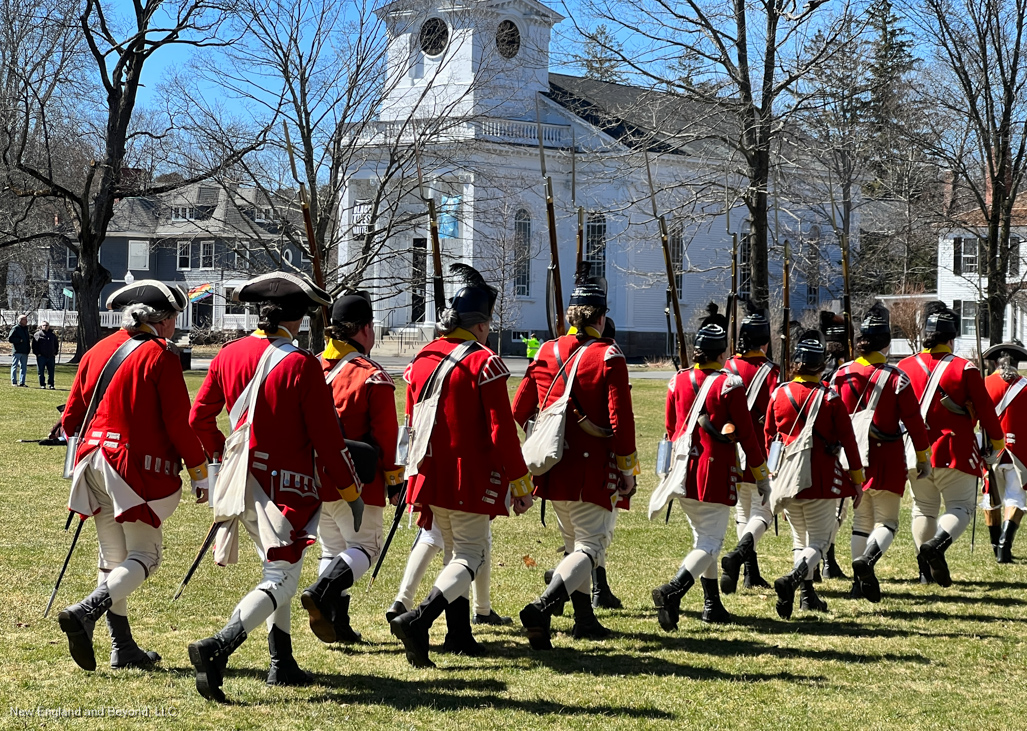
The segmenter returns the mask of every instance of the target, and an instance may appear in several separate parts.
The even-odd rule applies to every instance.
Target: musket
[[[985,461],[989,487],[988,493],[989,511],[1000,509],[1001,503],[998,492],[997,478],[991,465]],[[985,374],[985,367],[986,363],[983,354],[981,331],[981,318],[983,309],[978,303],[976,315],[976,344],[979,368],[982,378]],[[975,495],[975,505],[971,537],[971,553],[973,553],[975,541],[977,511],[976,506],[976,492]],[[982,446],[988,434],[982,432]]]
[[[672,294],[669,286],[666,291],[666,304],[664,310],[666,321],[668,351],[674,351],[670,344],[673,342],[675,336],[672,324]],[[679,358],[672,352],[671,359],[676,369],[680,369],[681,365]]]
[[[658,222],[667,276],[672,309],[674,316],[678,341],[678,351],[680,362],[680,367],[687,368],[689,364],[687,354],[687,349],[676,283],[676,276],[671,255],[669,241],[669,234],[665,217],[658,213],[657,205],[648,152],[647,148],[644,152],[653,218]]]
[[[731,290],[728,295],[727,306],[727,315],[729,322],[729,352],[734,353],[737,347],[738,327],[738,270],[737,266],[738,258],[738,233],[731,230],[730,208],[728,204],[728,187],[727,180],[725,180],[725,208],[726,232],[732,237],[731,283]]]
[[[80,516],[80,521],[75,532],[65,560],[56,581],[42,617],[47,618],[49,612],[57,595],[60,585],[70,562],[74,550],[80,535],[83,526],[86,520],[86,516]],[[69,523],[70,518],[73,513],[69,513]]]
[[[433,268],[433,275],[432,280],[437,322],[446,306],[445,290],[444,288],[438,220],[434,197],[430,195],[425,195],[425,191],[419,150],[415,148],[414,154],[417,174],[419,195],[426,204],[428,210],[430,234],[432,249],[431,253]]]
[[[324,290],[325,284],[319,249],[316,240],[305,183],[299,178],[287,123],[283,119],[283,126],[286,149],[288,153],[292,175],[299,187],[300,200],[308,246],[311,254],[315,284]],[[331,324],[328,306],[322,305],[321,309],[324,325],[326,328]]]
[[[584,223],[584,207],[578,206],[576,199],[576,140],[572,131],[571,181],[571,186],[572,208],[576,209],[577,225],[576,250],[576,264],[575,271],[579,271],[584,255],[585,234]]]
[[[843,318],[845,323],[846,333],[846,346],[847,350],[846,355],[847,360],[852,360],[853,356],[853,340],[851,292],[851,285],[849,259],[849,243],[847,234],[841,234],[842,254],[843,292]]]
[[[177,600],[181,595],[197,569],[202,562],[203,558],[215,540],[217,530],[221,527],[222,522],[218,521],[212,524],[195,558],[184,577],[171,601]]]
[[[790,296],[790,245],[787,238],[784,243],[784,259],[782,276],[783,294],[783,309],[782,314],[783,320],[782,343],[783,347],[780,356],[781,382],[787,382],[789,373],[788,364],[791,353],[790,348],[790,325],[791,319]]]
[[[554,337],[562,336],[566,332],[564,324],[564,308],[559,263],[559,255],[554,197],[552,179],[547,173],[544,143],[539,102],[536,96],[536,122],[541,172],[545,185],[546,208],[551,260],[547,273],[547,317],[550,330]]]
[[[365,593],[370,591],[381,569],[400,522],[403,513],[406,507],[406,496],[407,490],[405,483],[400,493],[392,525],[384,543],[366,588]]]

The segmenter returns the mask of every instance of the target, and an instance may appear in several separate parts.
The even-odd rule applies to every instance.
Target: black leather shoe
[[[196,672],[195,680],[197,691],[206,699],[224,703],[226,698],[221,688],[223,684],[223,674],[230,656],[246,639],[247,635],[236,613],[227,625],[219,632],[213,636],[193,643],[188,646],[189,659]]]
[[[95,671],[96,663],[92,640],[96,621],[107,612],[112,602],[105,582],[96,588],[88,597],[76,604],[71,605],[59,613],[58,618],[60,628],[67,635],[71,657],[80,667],[88,671]]]

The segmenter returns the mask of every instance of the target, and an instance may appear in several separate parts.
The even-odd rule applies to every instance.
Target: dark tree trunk
[[[102,338],[100,322],[100,298],[103,288],[112,281],[111,273],[99,263],[100,244],[90,236],[87,230],[80,235],[80,249],[77,268],[72,274],[72,284],[76,294],[76,303],[78,318],[76,352],[72,362],[77,363],[88,349]]]

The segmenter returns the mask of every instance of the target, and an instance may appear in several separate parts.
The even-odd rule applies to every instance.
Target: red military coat
[[[199,440],[189,425],[189,395],[183,376],[179,358],[170,351],[163,340],[155,339],[138,347],[119,367],[98,407],[87,434],[82,434],[76,460],[80,460],[99,448],[106,460],[141,499],[148,501],[169,497],[181,489],[181,459],[191,468],[204,464],[205,458]],[[84,355],[77,371],[62,418],[62,428],[67,435],[75,435],[82,426],[89,404],[103,368],[114,352],[133,335],[125,330],[120,330],[99,342]],[[162,520],[144,502],[115,517],[120,522],[143,522],[159,528]]]
[[[715,362],[680,371],[670,380],[666,406],[666,429],[672,440],[678,438],[687,426],[688,414],[706,378],[717,379],[708,392],[705,408],[714,430],[719,433],[728,422],[735,425],[735,440],[726,442],[718,440],[697,423],[692,442],[693,453],[689,460],[684,496],[702,501],[733,505],[737,502],[736,485],[741,475],[739,467],[736,442],[742,446],[749,464],[754,465],[761,474],[766,461],[764,449],[757,434],[753,429],[741,378],[719,370]]]
[[[1023,464],[1027,464],[1027,428],[1021,429],[1020,424],[1027,424],[1027,387],[1014,395],[998,417],[1004,435],[1006,451],[1001,458],[1001,463],[1008,464],[1012,463],[1012,454]],[[1007,392],[1017,384],[1017,379],[1009,382],[1002,378],[1001,373],[997,371],[984,378],[987,392],[997,411]],[[1018,432],[1025,432],[1024,438],[1018,438]],[[1018,376],[1021,381],[1024,376]]]
[[[856,490],[851,478],[842,468],[838,459],[838,448],[844,449],[851,472],[863,469],[850,418],[843,401],[837,394],[821,384],[815,378],[808,380],[801,376],[777,389],[772,396],[766,418],[766,443],[768,451],[777,434],[781,434],[785,445],[792,443],[801,433],[805,420],[799,421],[797,411],[787,394],[802,408],[814,388],[822,388],[826,391],[815,423],[811,460],[812,486],[796,494],[795,499],[832,499],[856,496]],[[904,465],[900,470],[905,474]]]
[[[368,505],[384,507],[386,503],[386,485],[396,485],[402,478],[402,469],[396,466],[395,461],[398,431],[394,381],[382,367],[366,355],[361,354],[343,366],[330,384],[335,407],[344,434],[347,438],[370,443],[377,447],[379,453],[377,474],[372,482],[364,484],[361,496]],[[346,355],[357,351],[351,344],[332,341],[320,361],[325,377]],[[326,502],[342,499],[336,490],[322,490],[322,497]]]
[[[516,421],[523,426],[539,407],[544,408],[554,403],[564,392],[570,367],[565,368],[560,380],[546,396],[561,366],[582,347],[586,348],[578,363],[571,396],[574,411],[568,413],[563,459],[545,474],[534,477],[535,494],[542,499],[589,502],[609,510],[629,507],[628,498],[614,499],[622,474],[634,474],[637,463],[634,419],[627,368],[623,353],[611,339],[595,338],[593,334],[569,335],[544,343],[531,363],[514,399],[513,413]],[[611,437],[601,437],[585,432],[579,422],[583,416],[600,429],[611,431]]]
[[[458,511],[496,516],[508,514],[506,502],[511,482],[527,478],[528,471],[523,459],[507,390],[508,370],[500,357],[483,345],[462,360],[453,370],[441,389],[439,409],[430,440],[428,452],[418,469],[418,474],[408,480],[408,493],[413,504],[424,509],[433,506]],[[438,364],[462,342],[474,338],[467,330],[459,329],[444,337],[436,339],[421,349],[403,374],[407,384],[405,414],[412,419],[413,408],[423,388]]]
[[[293,527],[296,543],[268,552],[268,560],[296,561],[315,539],[304,531],[322,502],[315,475],[314,452],[333,485],[347,485],[355,498],[357,482],[332,403],[332,398],[317,357],[307,351],[300,350],[288,356],[269,374],[257,399],[256,412],[251,418],[250,473]],[[213,360],[192,408],[190,420],[209,456],[223,452],[225,437],[217,427],[217,418],[223,408],[231,409],[255,373],[259,361],[266,348],[271,347],[269,337],[259,331],[225,345]],[[275,337],[293,337],[281,328]],[[324,490],[336,490],[331,485]]]
[[[1003,447],[1002,430],[980,372],[973,363],[956,356],[941,378],[940,386],[930,406],[925,420],[932,451],[933,468],[951,468],[976,476],[981,474],[983,462],[976,444],[975,426],[979,423],[997,450]],[[946,346],[939,346],[929,352],[925,352],[903,359],[897,366],[909,377],[918,400],[923,394],[931,374],[939,361],[952,351]],[[944,394],[948,395],[956,405],[967,411],[965,415],[953,413],[940,402]]]
[[[780,367],[769,360],[762,351],[753,351],[742,355],[737,355],[729,359],[725,365],[725,370],[741,378],[746,392],[746,399],[748,403],[748,390],[761,366],[765,363],[771,363],[771,369],[767,376],[756,397],[750,412],[754,432],[760,436],[764,430],[764,421],[771,393],[778,387],[780,375]],[[742,482],[755,483],[756,479],[747,461],[747,465],[741,478]]]
[[[906,463],[904,441],[900,437],[900,421],[904,424],[919,456],[923,457],[929,446],[927,431],[920,413],[919,404],[907,376],[895,367],[888,364],[882,353],[872,353],[842,366],[833,375],[831,386],[840,397],[850,415],[867,404],[873,388],[870,382],[882,368],[887,374],[878,377],[885,379],[880,400],[874,414],[872,424],[883,434],[897,437],[894,441],[884,441],[871,436],[869,444],[869,464],[865,466],[864,490],[874,489],[890,491],[901,496],[904,492],[908,473],[900,467]]]

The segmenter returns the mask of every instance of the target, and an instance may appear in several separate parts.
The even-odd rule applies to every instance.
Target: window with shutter
[[[128,241],[128,269],[133,270],[149,270],[149,246],[147,241],[133,240]]]
[[[953,245],[953,273],[958,276],[962,274],[962,237],[956,237],[952,239]]]

